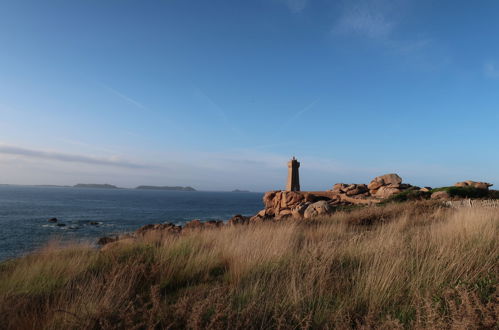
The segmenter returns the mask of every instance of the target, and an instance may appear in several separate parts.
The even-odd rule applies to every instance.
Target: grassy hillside
[[[0,329],[137,328],[328,328],[489,328],[498,327],[499,213],[492,209],[453,210],[443,209],[430,202],[394,204],[337,213],[331,217],[305,222],[264,223],[259,225],[235,226],[162,237],[152,232],[137,243],[122,242],[108,247],[102,251],[83,245],[60,247],[53,244],[35,254],[0,264]]]

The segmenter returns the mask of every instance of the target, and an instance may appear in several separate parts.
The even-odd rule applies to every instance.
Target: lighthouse
[[[286,191],[300,191],[299,174],[299,170],[300,164],[294,156],[293,157],[288,163],[288,176],[287,180]]]

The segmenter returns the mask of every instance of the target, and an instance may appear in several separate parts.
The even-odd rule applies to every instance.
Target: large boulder
[[[304,214],[304,218],[307,219],[329,214],[332,212],[332,208],[330,206],[327,202],[323,200],[324,201],[319,201],[311,204],[305,209]]]
[[[385,199],[390,197],[403,191],[404,190],[411,189],[412,187],[411,185],[402,183],[402,179],[398,174],[392,173],[376,177],[371,181],[367,187],[371,196],[375,196],[376,198]]]
[[[369,184],[378,185],[378,188],[385,185],[396,184],[401,184],[402,182],[402,178],[398,175],[394,173],[390,173],[392,174],[387,174],[380,176],[379,176],[372,180],[373,181]],[[368,189],[378,189],[373,187]]]

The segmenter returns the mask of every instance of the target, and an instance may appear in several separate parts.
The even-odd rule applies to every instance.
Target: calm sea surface
[[[145,224],[154,223],[171,222],[181,224],[193,219],[210,220],[226,220],[236,214],[252,215],[263,208],[261,193],[201,192],[166,191],[148,190],[126,190],[43,187],[9,186],[0,186],[0,261],[21,255],[42,246],[51,240],[94,241],[100,237],[111,234],[132,231]],[[46,221],[54,216],[67,226],[61,227]],[[99,225],[90,225],[90,221],[97,221]]]

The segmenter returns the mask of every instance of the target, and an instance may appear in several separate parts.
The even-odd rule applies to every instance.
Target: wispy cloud
[[[106,158],[102,158],[58,152],[40,150],[30,149],[15,146],[5,145],[0,145],[0,154],[12,155],[37,159],[41,159],[65,162],[69,162],[87,164],[93,165],[110,166],[133,169],[147,168],[148,166],[131,162],[129,161],[120,159],[116,157]]]
[[[490,78],[499,78],[499,66],[496,62],[492,61],[488,61],[484,63],[483,68],[484,75]]]
[[[306,8],[308,4],[308,0],[278,0],[278,1],[283,3],[288,7],[290,11],[294,13],[298,13],[302,11]]]
[[[355,34],[375,39],[382,38],[387,38],[392,32],[397,23],[397,19],[393,17],[394,7],[393,2],[389,3],[383,0],[362,0],[360,1],[351,1],[347,2],[338,21],[333,28],[333,32],[339,34]]]
[[[449,62],[449,58],[446,51],[439,43],[423,34],[407,35],[403,30],[403,19],[408,13],[411,4],[406,0],[348,0],[343,6],[339,16],[333,25],[332,32],[334,36],[356,36],[370,41],[391,53],[403,56],[413,64],[419,67],[426,67],[430,69],[434,69],[436,65],[441,66]]]

